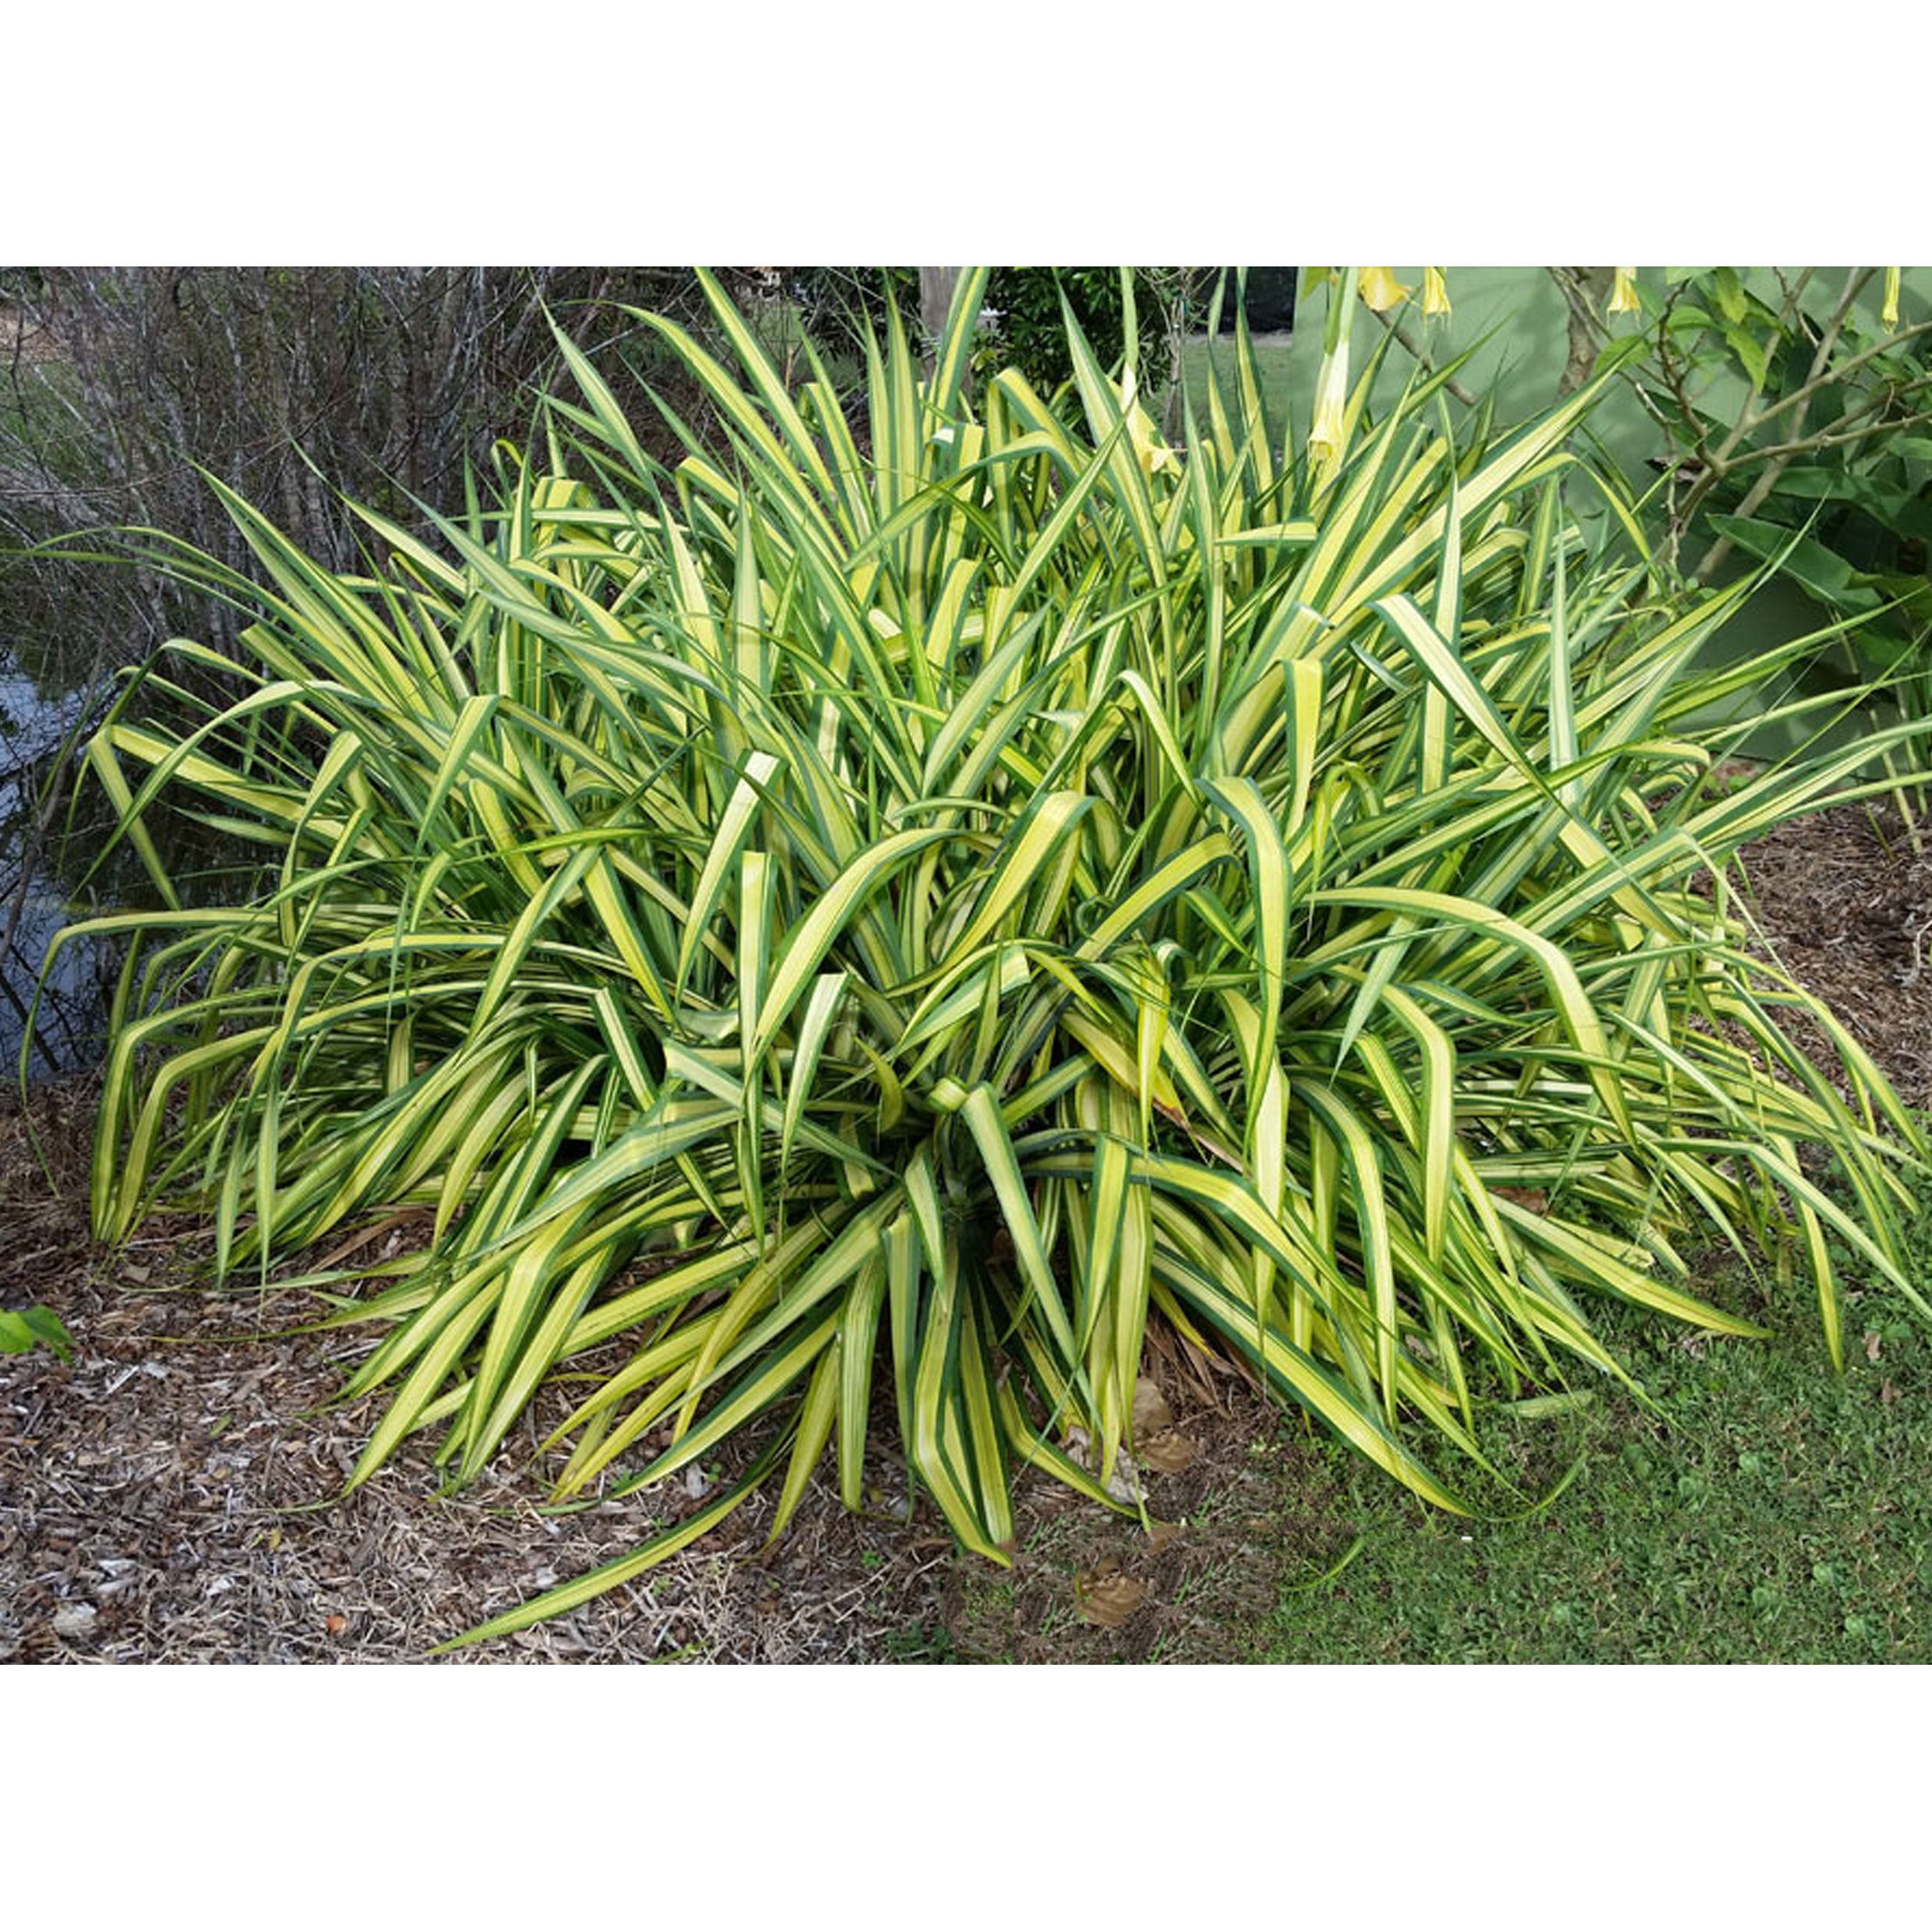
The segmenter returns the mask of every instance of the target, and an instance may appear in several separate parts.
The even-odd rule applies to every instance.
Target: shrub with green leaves
[[[990,272],[985,289],[991,317],[983,320],[974,364],[989,377],[1010,366],[1021,372],[1036,390],[1049,394],[1075,378],[1065,317],[1069,308],[1095,356],[1111,365],[1125,354],[1129,329],[1137,335],[1136,354],[1152,346],[1142,325],[1157,308],[1148,271],[1102,267],[1053,269],[1037,266],[999,268]]]
[[[1662,545],[1713,582],[1735,557],[1768,566],[1845,628],[1835,657],[1870,683],[1884,711],[1924,721],[1932,710],[1932,555],[1931,320],[1902,314],[1899,270],[1737,269],[1668,269],[1661,284],[1634,280],[1629,291],[1645,347],[1619,347],[1619,365],[1669,441],[1652,507]]]
[[[337,1317],[381,1334],[347,1392],[388,1392],[354,1483],[424,1430],[453,1481],[474,1476],[550,1379],[573,1377],[559,1497],[643,1491],[744,1434],[750,1471],[625,1560],[483,1627],[502,1631],[585,1599],[702,1534],[769,1479],[781,1525],[823,1463],[856,1507],[869,1440],[892,1441],[963,1545],[1006,1561],[1014,1470],[1031,1464],[1108,1504],[1151,1317],[1235,1356],[1419,1495],[1450,1508],[1493,1406],[1620,1370],[1591,1326],[1606,1297],[1729,1334],[1758,1331],[1700,1297],[1687,1262],[1711,1239],[1808,1271],[1837,1351],[1832,1236],[1904,1292],[1900,1223],[1922,1142],[1881,1076],[1832,1017],[1747,945],[1724,869],[1741,843],[1851,779],[1855,752],[1715,790],[1713,707],[1775,666],[1700,672],[1698,647],[1744,592],[1667,595],[1641,557],[1592,552],[1564,499],[1599,481],[1565,450],[1595,390],[1506,435],[1451,440],[1437,375],[1373,425],[1358,382],[1334,454],[1271,442],[1244,340],[1232,385],[1195,394],[1173,450],[1070,322],[1078,403],[1058,413],[1011,372],[968,402],[962,381],[982,278],[967,275],[930,377],[894,319],[869,355],[864,457],[828,381],[791,392],[719,294],[729,370],[672,323],[652,324],[707,392],[732,450],[659,467],[575,348],[534,453],[502,450],[497,481],[425,544],[370,513],[381,558],[361,577],[326,572],[231,496],[269,588],[175,553],[172,565],[255,611],[249,689],[178,735],[112,719],[90,756],[135,842],[162,800],[189,802],[263,857],[220,908],[189,907],[154,858],[161,908],[93,922],[131,941],[100,1119],[93,1213],[111,1241],[162,1205],[210,1212],[224,1274],[262,1271],[404,1208],[428,1224],[420,1248],[375,1270],[337,1270]],[[1832,1043],[1837,1064],[1815,1067],[1786,1028],[1800,1015]]]
[[[1641,354],[1618,363],[1671,442],[1659,507],[1666,545],[1693,540],[1698,576],[1711,581],[1734,551],[1775,567],[1831,614],[1874,619],[1854,633],[1881,669],[1891,667],[1932,627],[1932,594],[1925,581],[1932,512],[1925,488],[1932,410],[1931,321],[1902,321],[1899,270],[1746,269],[1667,269],[1661,284],[1631,280],[1626,297],[1647,340]]]

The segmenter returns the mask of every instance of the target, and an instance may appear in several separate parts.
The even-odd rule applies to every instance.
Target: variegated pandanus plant
[[[1327,399],[1317,452],[1272,437],[1250,346],[1187,397],[1172,443],[1067,320],[1077,382],[1050,400],[1009,372],[969,397],[964,379],[984,275],[966,273],[930,363],[894,319],[868,355],[857,431],[823,366],[792,388],[716,286],[710,347],[668,320],[639,319],[703,390],[720,432],[671,468],[651,459],[593,365],[568,341],[539,456],[502,450],[494,488],[423,538],[365,513],[380,561],[365,577],[331,575],[234,497],[260,583],[175,552],[169,564],[252,608],[242,695],[180,731],[139,722],[129,693],[91,749],[160,902],[69,929],[128,942],[99,1125],[93,1215],[110,1243],[164,1206],[210,1215],[224,1278],[258,1278],[407,1208],[424,1238],[400,1258],[309,1274],[379,1338],[346,1391],[387,1394],[352,1484],[424,1430],[452,1480],[474,1477],[552,1380],[572,1398],[547,1444],[558,1497],[644,1493],[739,1435],[757,1452],[695,1513],[462,1640],[528,1624],[643,1571],[770,1484],[781,1528],[822,1465],[858,1507],[869,1443],[890,1440],[964,1546],[1007,1561],[1015,1470],[1030,1465],[1112,1507],[1150,1320],[1250,1368],[1396,1480],[1447,1510],[1500,1405],[1625,1378],[1596,1317],[1611,1303],[1733,1335],[1762,1331],[1701,1296],[1691,1259],[1712,1243],[1798,1263],[1839,1348],[1832,1241],[1913,1303],[1902,1229],[1924,1144],[1883,1077],[1832,1015],[1747,945],[1725,883],[1738,848],[1779,820],[1856,787],[1867,746],[1708,786],[1740,728],[1708,721],[1776,667],[1709,668],[1698,649],[1747,593],[1673,591],[1643,555],[1620,488],[1571,451],[1596,387],[1504,435],[1452,424],[1439,372],[1371,421],[1369,369]],[[220,905],[184,904],[143,823],[160,801],[209,816],[260,855]],[[1618,513],[1589,536],[1569,506],[1588,488]]]

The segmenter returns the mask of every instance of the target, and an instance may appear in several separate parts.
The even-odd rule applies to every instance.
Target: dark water
[[[16,1078],[19,1049],[44,961],[54,936],[73,917],[69,890],[46,870],[48,859],[33,826],[40,788],[55,753],[82,720],[83,700],[76,694],[49,698],[3,653],[0,653],[0,1081]],[[102,949],[82,943],[65,948],[43,996],[30,1067],[30,1079],[78,1070],[97,1058],[104,1015]],[[56,844],[63,807],[57,805],[51,830]]]

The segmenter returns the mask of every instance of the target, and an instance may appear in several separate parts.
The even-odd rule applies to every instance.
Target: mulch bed
[[[340,1493],[375,1411],[328,1406],[365,1341],[353,1331],[292,1333],[316,1310],[300,1293],[171,1293],[200,1238],[193,1229],[150,1229],[114,1257],[92,1246],[85,1218],[85,1150],[94,1095],[84,1081],[38,1095],[30,1115],[0,1114],[0,1303],[45,1302],[73,1334],[76,1358],[0,1357],[0,1662],[412,1662],[474,1624],[629,1551],[731,1467],[656,1496],[549,1514],[534,1455],[505,1452],[478,1484],[446,1495],[425,1447],[407,1446],[378,1477],[345,1499]],[[1240,1661],[1287,1584],[1317,1577],[1346,1555],[1348,1532],[1330,1458],[1238,1376],[1207,1374],[1169,1338],[1148,1365],[1172,1410],[1177,1466],[1148,1478],[1155,1538],[1038,1477],[1017,1485],[1017,1559],[1010,1571],[957,1555],[929,1504],[908,1512],[901,1475],[887,1458],[869,1475],[875,1515],[848,1516],[823,1475],[782,1539],[765,1548],[773,1497],[755,1498],[711,1536],[626,1585],[538,1629],[450,1655],[450,1662]],[[1932,869],[1898,827],[1858,807],[1783,827],[1747,855],[1752,902],[1768,947],[1800,982],[1825,997],[1915,1107],[1932,1106]]]
[[[1761,947],[1807,989],[1824,999],[1838,1019],[1884,1070],[1908,1107],[1932,1109],[1932,823],[1921,829],[1927,849],[1921,853],[1895,813],[1875,806],[1843,807],[1782,826],[1745,853],[1746,905],[1761,930]],[[1794,1037],[1827,1070],[1835,1058],[1821,1034],[1799,1021],[1790,1026]]]
[[[551,1514],[529,1457],[507,1449],[483,1479],[457,1495],[441,1494],[425,1437],[348,1497],[340,1493],[377,1411],[326,1406],[367,1342],[354,1331],[291,1333],[318,1313],[305,1294],[168,1292],[197,1243],[193,1231],[145,1232],[116,1257],[101,1255],[86,1238],[83,1148],[93,1096],[83,1084],[41,1095],[32,1122],[55,1172],[43,1176],[19,1114],[0,1120],[0,1297],[48,1305],[73,1335],[76,1358],[0,1357],[0,1662],[272,1662],[420,1661],[433,1646],[550,1587],[620,1557],[733,1475],[730,1465],[665,1486],[669,1494]],[[852,1518],[821,1484],[774,1549],[764,1549],[773,1503],[756,1497],[710,1538],[627,1585],[545,1626],[451,1655],[450,1661],[856,1662],[935,1618],[952,1546],[922,1521],[905,1525],[903,1482],[884,1465],[874,1474],[879,1520]]]

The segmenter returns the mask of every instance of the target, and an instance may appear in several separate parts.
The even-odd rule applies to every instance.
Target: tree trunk
[[[929,368],[932,362],[936,346],[943,336],[961,270],[958,266],[920,266],[919,270],[919,314],[925,336]]]

